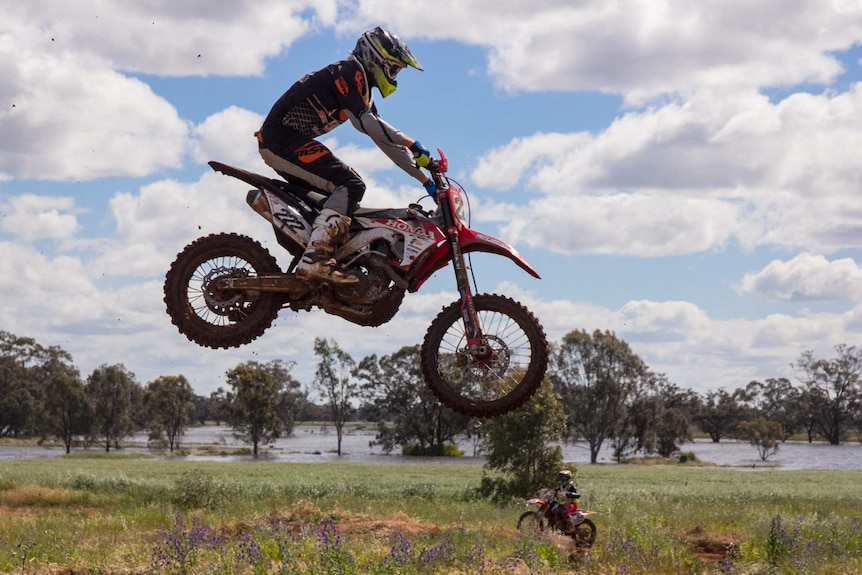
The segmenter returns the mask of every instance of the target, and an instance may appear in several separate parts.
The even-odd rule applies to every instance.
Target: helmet
[[[399,71],[407,66],[411,66],[419,70],[424,70],[404,42],[396,36],[378,26],[372,30],[366,31],[358,40],[353,55],[365,68],[371,80],[372,85],[376,86],[384,98],[394,92],[397,88],[396,76]]]
[[[571,471],[565,469],[558,472],[558,479],[559,479],[561,483],[566,482],[567,483],[571,481],[573,476]]]

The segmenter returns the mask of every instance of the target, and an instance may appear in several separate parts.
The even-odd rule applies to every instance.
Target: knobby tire
[[[283,296],[270,292],[237,291],[233,292],[217,292],[206,287],[213,284],[212,280],[219,277],[242,277],[282,273],[276,260],[263,246],[251,238],[233,233],[222,233],[200,238],[187,245],[172,264],[166,276],[164,288],[164,301],[172,322],[189,340],[202,346],[213,348],[233,348],[249,343],[264,333],[276,318],[283,301]]]
[[[544,331],[535,316],[524,306],[507,297],[494,294],[482,294],[472,297],[483,332],[494,352],[494,360],[485,362],[475,361],[465,352],[466,342],[461,314],[461,302],[457,301],[444,308],[433,321],[426,333],[421,352],[422,371],[428,387],[441,403],[455,411],[472,417],[483,418],[501,415],[516,409],[529,400],[543,380],[548,364],[548,344]]]

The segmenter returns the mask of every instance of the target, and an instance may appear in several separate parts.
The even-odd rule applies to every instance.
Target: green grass
[[[513,525],[524,508],[522,500],[498,507],[474,496],[483,471],[477,465],[409,463],[388,464],[248,462],[206,462],[99,455],[3,462],[0,472],[0,572],[21,573],[89,572],[94,573],[566,573],[570,572],[663,574],[740,573],[862,573],[861,472],[837,471],[756,470],[672,465],[585,465],[577,474],[582,508],[594,510],[600,536],[592,550],[575,550],[565,537],[518,535]]]

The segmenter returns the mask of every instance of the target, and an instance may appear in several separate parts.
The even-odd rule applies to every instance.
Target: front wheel
[[[535,316],[525,307],[509,298],[493,294],[480,294],[472,297],[485,343],[480,349],[469,349],[461,314],[461,302],[457,301],[443,309],[433,321],[426,334],[421,351],[422,370],[428,387],[443,405],[465,415],[482,418],[500,415],[522,406],[534,393],[543,380],[548,362],[548,345],[544,331]]]
[[[277,293],[218,289],[218,280],[281,273],[276,260],[264,247],[251,238],[235,234],[214,234],[195,240],[180,252],[167,273],[164,289],[167,311],[176,327],[190,340],[202,346],[217,348],[236,347],[251,342],[265,331],[276,317],[281,307],[282,297]]]
[[[591,547],[596,539],[596,526],[590,519],[586,518],[580,524],[576,525],[575,530],[570,534],[575,543],[579,547]]]

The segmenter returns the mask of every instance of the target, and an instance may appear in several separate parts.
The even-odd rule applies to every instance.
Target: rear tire
[[[544,521],[537,512],[529,511],[522,514],[517,521],[516,528],[521,532],[543,532],[545,527]]]
[[[487,357],[475,357],[466,348],[466,336],[461,313],[461,301],[457,301],[444,308],[431,324],[426,334],[421,351],[422,370],[428,387],[443,405],[465,415],[481,418],[501,415],[520,407],[532,396],[544,378],[548,362],[548,345],[544,331],[535,316],[525,307],[509,298],[492,293],[472,296],[482,331],[487,340],[489,353]]]
[[[200,238],[188,245],[180,252],[167,273],[164,288],[164,301],[173,324],[190,340],[202,346],[213,348],[229,348],[245,345],[258,337],[275,321],[284,296],[270,292],[214,290],[215,280],[227,277],[242,277],[277,274],[281,271],[274,257],[256,241],[248,237],[232,234],[215,234]]]

